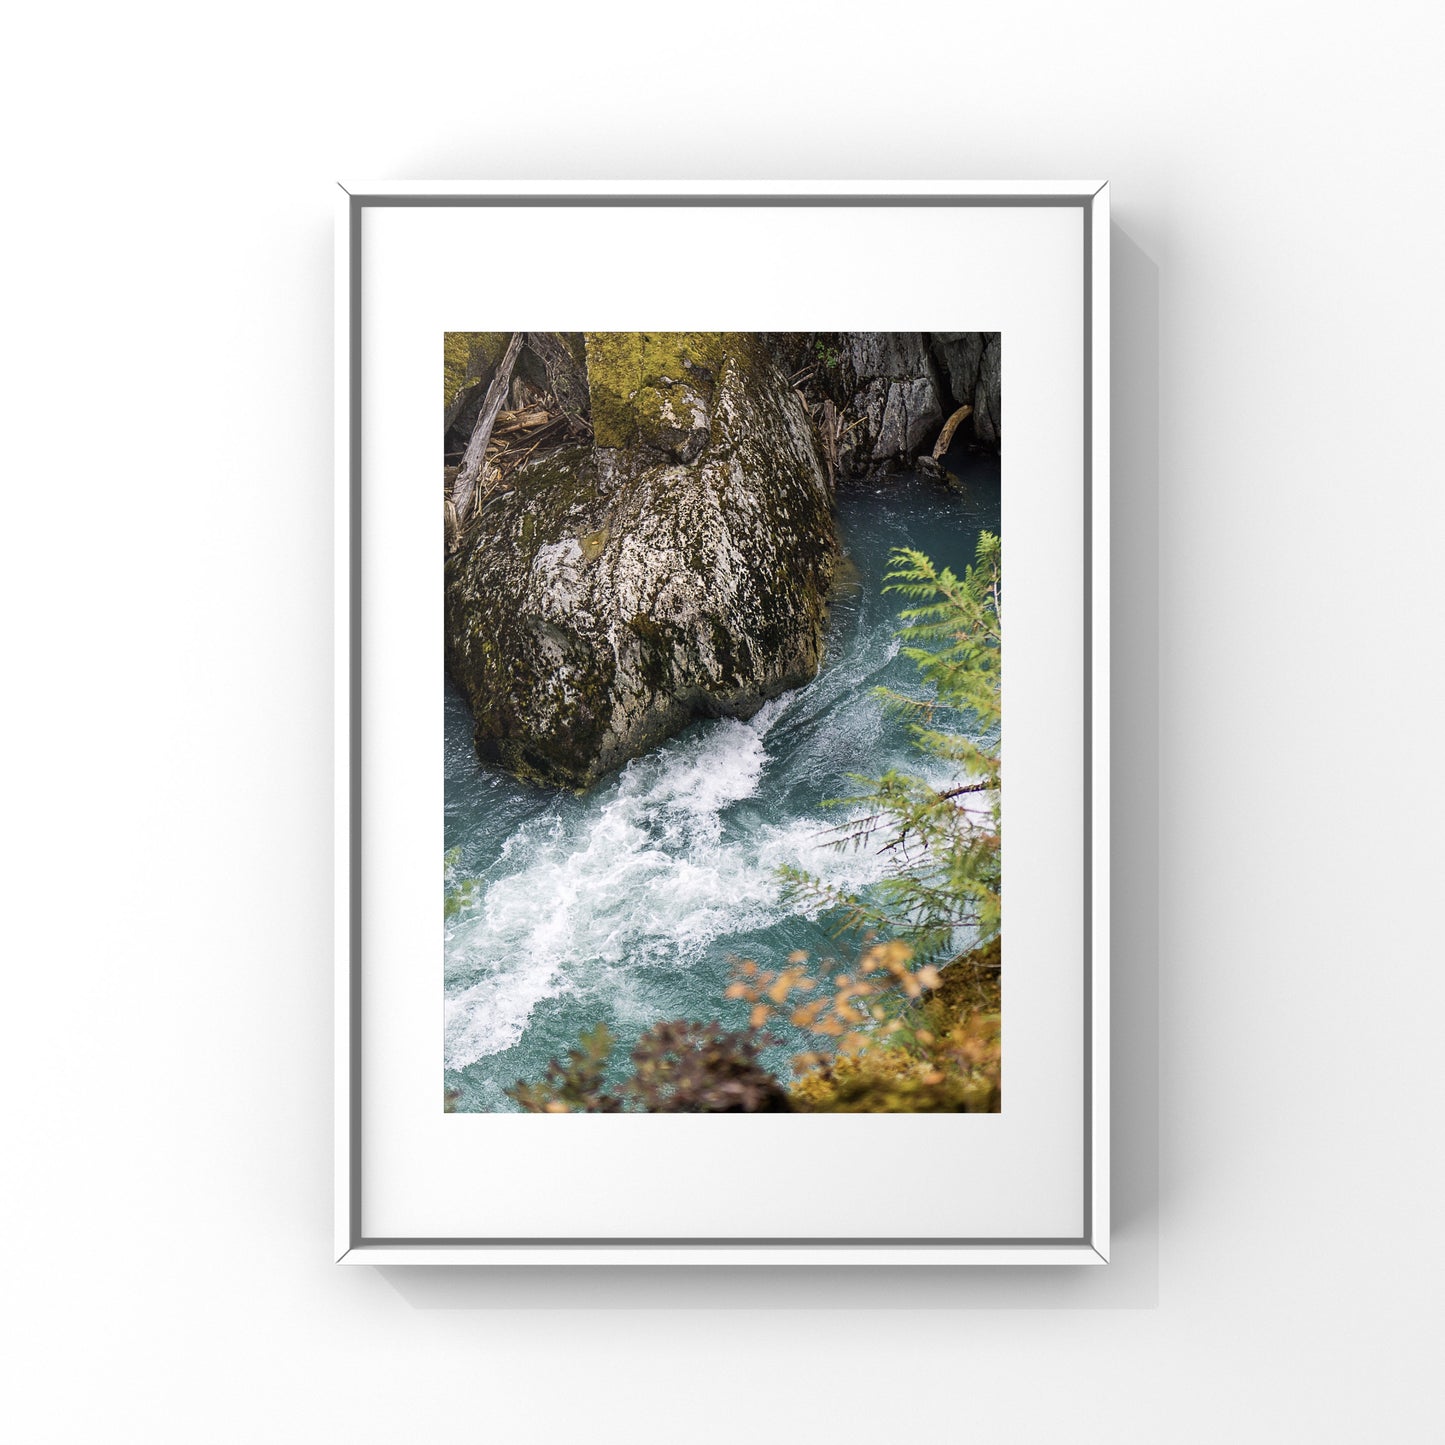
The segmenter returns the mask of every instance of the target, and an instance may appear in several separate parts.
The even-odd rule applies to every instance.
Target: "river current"
[[[580,796],[538,789],[478,765],[467,705],[449,685],[445,697],[445,835],[449,881],[475,880],[470,901],[446,926],[444,1017],[445,1081],[462,1111],[511,1111],[504,1087],[540,1077],[549,1059],[563,1055],[581,1032],[604,1020],[626,1051],[650,1024],[669,1018],[716,1019],[740,1028],[748,1006],[722,999],[736,957],[777,968],[795,948],[817,957],[848,955],[819,920],[784,902],[777,869],[788,863],[854,890],[881,873],[876,856],[825,847],[822,833],[848,815],[820,804],[856,792],[847,774],[878,775],[890,767],[931,778],[936,769],[913,749],[904,728],[870,693],[876,683],[921,696],[916,669],[899,651],[896,631],[905,600],[881,591],[891,548],[912,545],[959,573],[971,561],[980,529],[999,531],[998,459],[954,456],[948,464],[966,477],[962,497],[924,480],[897,477],[840,491],[839,522],[844,551],[858,575],[832,602],[825,663],[814,681],[769,703],[751,720],[702,720]],[[794,1049],[806,1046],[786,1029],[766,1060],[783,1077]]]

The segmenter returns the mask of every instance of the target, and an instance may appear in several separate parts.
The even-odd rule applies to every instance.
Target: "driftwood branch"
[[[553,418],[545,406],[533,405],[522,409],[499,411],[494,428],[494,435],[500,436],[508,433],[527,430],[533,430],[549,423]]]
[[[512,373],[524,340],[524,333],[514,333],[490,383],[465,453],[453,483],[452,498],[460,524],[465,522],[484,466],[486,451],[496,419],[508,395]]]
[[[962,405],[949,417],[944,426],[932,453],[934,460],[941,460],[948,450],[957,429],[961,422],[971,415],[973,410],[972,405]]]

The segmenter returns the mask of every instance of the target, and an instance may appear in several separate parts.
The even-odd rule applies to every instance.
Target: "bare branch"
[[[513,369],[524,340],[524,333],[514,333],[493,377],[453,485],[452,498],[460,525],[465,524],[483,467],[494,424],[508,394]]]

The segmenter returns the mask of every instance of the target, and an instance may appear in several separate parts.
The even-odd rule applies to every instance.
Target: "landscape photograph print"
[[[999,333],[456,332],[444,335],[444,804],[443,1109],[455,1113],[998,1113],[1002,1107],[1002,737],[1001,338]]]

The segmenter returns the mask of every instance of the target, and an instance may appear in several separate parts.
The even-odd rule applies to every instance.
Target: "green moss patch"
[[[444,411],[451,407],[459,392],[466,386],[489,380],[510,339],[510,333],[484,333],[446,332],[444,336]]]
[[[584,333],[592,421],[598,446],[625,448],[638,440],[642,431],[637,395],[645,389],[683,381],[710,382],[730,353],[746,351],[753,341],[747,333]]]

